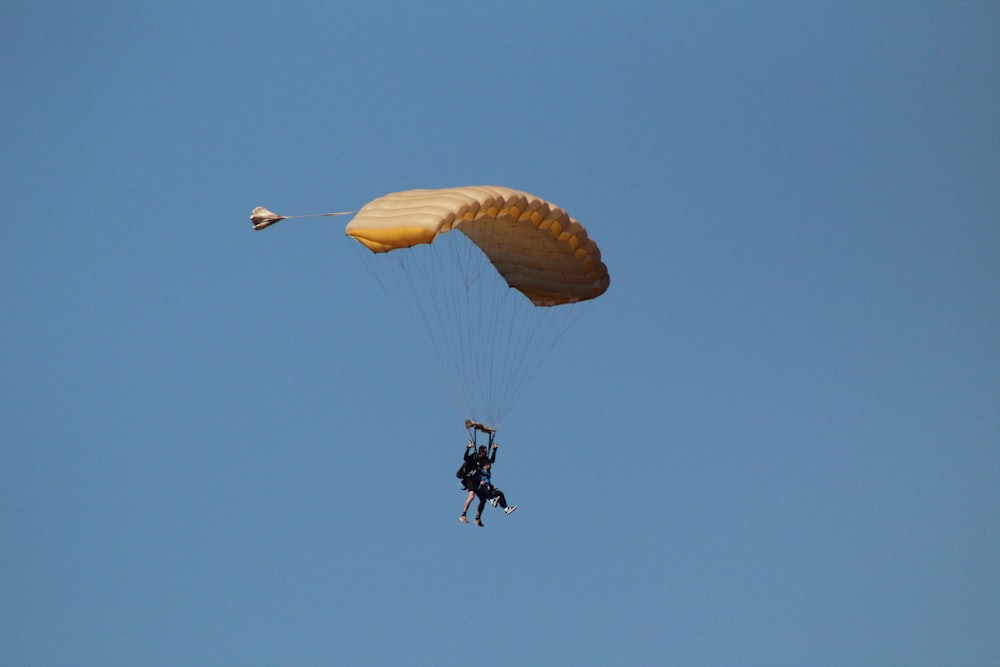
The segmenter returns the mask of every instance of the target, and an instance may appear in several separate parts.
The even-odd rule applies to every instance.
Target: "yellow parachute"
[[[599,250],[582,225],[557,206],[530,194],[499,186],[471,186],[430,190],[413,190],[394,193],[375,199],[364,206],[347,226],[346,233],[374,252],[386,252],[433,242],[441,234],[453,230],[461,231],[481,250],[508,284],[521,292],[537,306],[553,306],[596,298],[607,290],[610,279]]]

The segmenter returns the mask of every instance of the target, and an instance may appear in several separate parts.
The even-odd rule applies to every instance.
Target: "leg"
[[[476,525],[481,527],[484,525],[481,520],[481,516],[487,499],[485,495],[481,493],[476,493],[479,497],[479,501],[477,509],[477,513],[474,522]]]
[[[499,489],[495,489],[495,493],[498,501],[499,506],[504,509],[505,514],[510,514],[518,508],[515,506],[508,506],[505,495]]]
[[[466,482],[463,482],[463,486],[468,489],[468,495],[463,507],[459,520],[464,523],[468,523],[466,514],[471,503],[476,494],[474,490],[470,488]]]

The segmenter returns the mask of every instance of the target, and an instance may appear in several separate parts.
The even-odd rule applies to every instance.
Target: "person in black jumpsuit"
[[[497,445],[492,444],[492,452],[490,456],[486,446],[479,446],[477,451],[474,442],[470,441],[467,446],[464,456],[466,474],[462,480],[462,486],[469,492],[459,519],[464,523],[468,523],[467,512],[480,487],[480,479],[483,466],[495,462]]]

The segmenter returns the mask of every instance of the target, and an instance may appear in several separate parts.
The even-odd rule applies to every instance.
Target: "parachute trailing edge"
[[[394,193],[380,197],[363,206],[346,228],[346,233],[376,253],[395,251],[421,244],[430,244],[441,234],[454,230],[462,232],[484,253],[509,286],[517,289],[537,306],[554,306],[597,298],[609,288],[610,278],[599,249],[581,224],[559,207],[534,195],[500,186],[468,186],[454,188],[413,190]]]

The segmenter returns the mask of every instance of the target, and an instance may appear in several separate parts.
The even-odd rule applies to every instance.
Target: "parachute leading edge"
[[[498,186],[470,186],[430,190],[413,190],[394,193],[376,199],[363,206],[346,228],[346,233],[376,253],[393,251],[433,242],[438,235],[453,230],[461,231],[485,254],[510,287],[517,289],[538,306],[553,306],[596,298],[608,290],[610,278],[599,249],[581,224],[556,205],[524,192]]]

